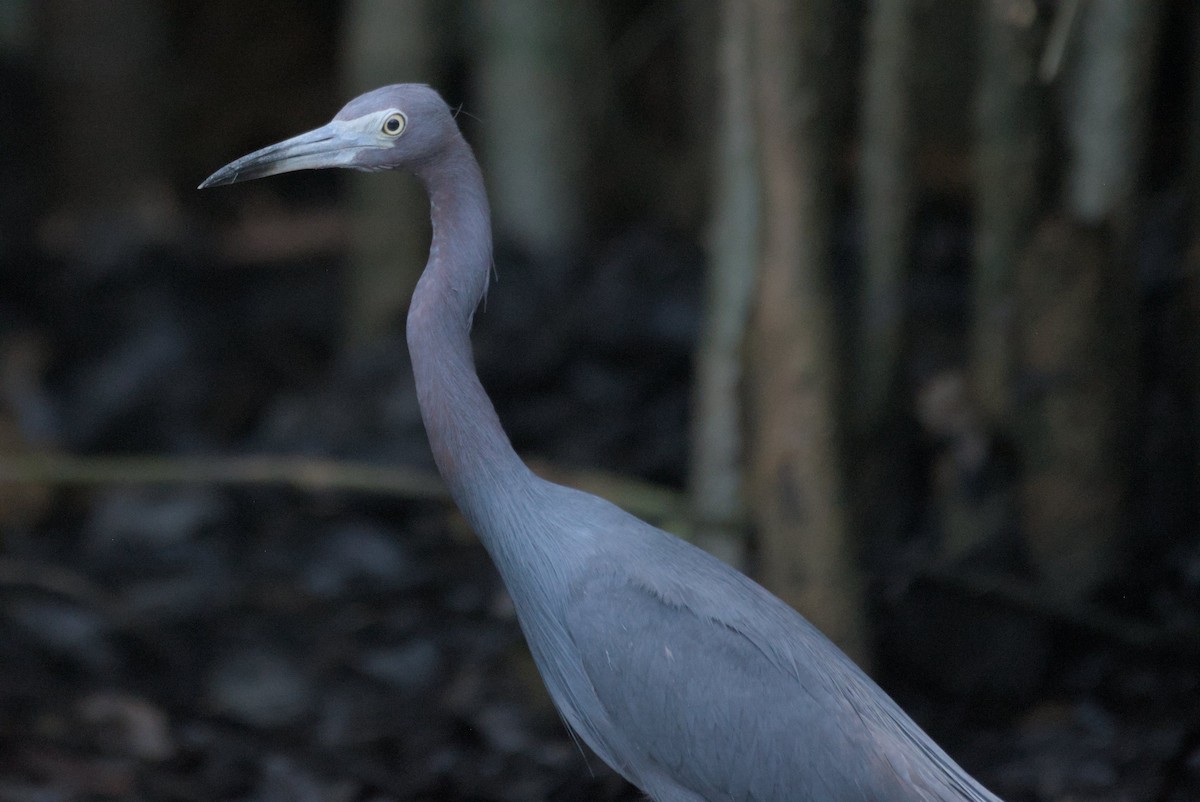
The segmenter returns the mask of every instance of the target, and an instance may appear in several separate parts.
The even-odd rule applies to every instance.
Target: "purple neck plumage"
[[[495,493],[531,479],[531,475],[514,451],[475,372],[469,334],[474,312],[486,290],[492,263],[490,213],[480,170],[468,144],[457,133],[440,155],[416,171],[430,197],[433,235],[429,259],[415,290],[407,321],[407,334],[420,408],[437,465],[462,511],[479,528],[481,508]]]

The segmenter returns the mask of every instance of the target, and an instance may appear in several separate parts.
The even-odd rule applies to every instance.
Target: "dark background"
[[[428,209],[409,178],[305,172],[203,193],[193,189],[207,174],[244,153],[323,123],[359,91],[392,81],[429,81],[447,98],[485,167],[495,212],[497,280],[475,322],[478,369],[518,450],[554,477],[592,489],[685,536],[701,531],[691,504],[694,370],[706,322],[706,280],[717,195],[723,5],[697,2],[108,2],[7,2],[0,10],[0,800],[633,800],[640,796],[572,743],[543,693],[497,576],[433,475],[403,342],[404,293],[422,262]],[[992,415],[984,392],[970,393],[981,231],[988,233],[979,113],[985,7],[1045,36],[1071,2],[922,2],[912,4],[910,232],[897,302],[908,319],[896,385],[878,418],[846,425],[844,445],[872,674],[966,768],[1006,800],[1182,800],[1200,798],[1200,541],[1197,535],[1197,252],[1194,244],[1200,15],[1189,1],[1153,3],[1140,96],[1121,112],[1137,121],[1131,184],[1104,213],[1088,219],[1069,189],[1079,157],[1069,133],[1079,116],[1064,78],[1048,78],[1034,130],[1042,142],[1013,304],[1027,358],[1054,364],[1017,372],[1014,411]],[[870,160],[864,133],[872,3],[827,4],[833,98],[826,104],[831,298],[847,374],[870,347],[852,334],[863,315]],[[1036,532],[1048,520],[1100,555],[1096,579],[1065,595],[1040,557]],[[762,569],[753,512],[737,526],[747,569]],[[998,533],[961,548],[956,536],[990,527]],[[1097,85],[1120,92],[1120,65]]]

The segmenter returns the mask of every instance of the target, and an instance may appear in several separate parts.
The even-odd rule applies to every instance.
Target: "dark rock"
[[[325,598],[374,593],[395,592],[411,589],[424,580],[424,573],[408,554],[394,532],[362,522],[347,522],[322,536],[304,570],[304,585],[314,595]]]
[[[395,735],[399,717],[394,707],[392,695],[367,679],[349,678],[335,681],[323,693],[315,727],[315,740],[327,749],[357,748],[362,745],[377,742]]]
[[[204,617],[227,606],[236,594],[232,563],[215,544],[194,544],[185,550],[188,559],[150,576],[134,571],[129,572],[134,578],[126,580],[121,596],[126,613],[136,621],[160,623],[175,622]]]
[[[7,615],[27,632],[32,639],[51,652],[83,664],[93,669],[110,669],[118,662],[110,640],[111,626],[104,616],[95,611],[70,602],[54,599],[20,598],[8,605]]]
[[[314,682],[308,671],[295,659],[268,646],[250,646],[240,648],[220,658],[214,667],[206,685],[206,702],[211,709],[236,721],[256,727],[275,728],[295,724],[311,712],[314,706]]]
[[[272,755],[265,761],[256,796],[257,802],[332,802],[336,798],[353,798],[327,795],[319,782],[311,771],[292,760],[278,755]]]
[[[481,710],[474,718],[474,723],[490,748],[502,754],[515,754],[527,752],[531,744],[531,736],[528,718],[522,709],[509,704],[493,703]]]
[[[356,665],[363,674],[386,684],[405,695],[416,695],[429,690],[437,684],[443,665],[443,658],[437,646],[428,640],[415,639],[400,645],[373,649],[362,654]]]
[[[126,694],[109,692],[93,694],[79,704],[79,717],[103,736],[97,739],[103,750],[147,761],[165,760],[173,755],[175,747],[170,733],[166,714],[149,700]]]
[[[88,550],[95,554],[119,547],[145,547],[153,549],[177,545],[195,537],[219,524],[228,515],[228,509],[219,493],[214,490],[200,487],[166,490],[150,488],[119,488],[103,493],[94,506],[86,534]]]

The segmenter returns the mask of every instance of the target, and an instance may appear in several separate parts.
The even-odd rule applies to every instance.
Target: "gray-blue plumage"
[[[601,758],[658,802],[877,802],[902,800],[999,802],[944,753],[890,698],[806,620],[754,582],[709,555],[595,497],[533,476],[514,452],[474,371],[468,330],[491,269],[491,234],[487,201],[477,163],[443,100],[429,87],[395,84],[352,100],[328,125],[239,159],[205,180],[204,187],[305,168],[406,169],[420,177],[430,195],[434,234],[429,261],[414,294],[408,320],[408,337],[419,401],[436,462],[456,501],[485,544],[507,586],[535,661],[564,720]]]

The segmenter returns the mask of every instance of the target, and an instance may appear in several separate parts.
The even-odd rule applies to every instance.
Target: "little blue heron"
[[[419,403],[436,463],[455,500],[491,555],[512,599],[517,617],[547,688],[566,724],[610,766],[658,802],[874,802],[964,800],[1000,802],[951,759],[866,675],[803,617],[753,581],[710,555],[596,497],[543,480],[532,473],[514,451],[476,374],[469,336],[474,310],[485,293],[493,260],[489,213],[481,172],[446,103],[429,86],[402,84],[377,89],[352,100],[327,125],[247,155],[212,174],[201,188],[303,169],[339,167],[361,170],[406,169],[417,176],[430,196],[433,236],[427,264],[414,293],[406,325]]]

